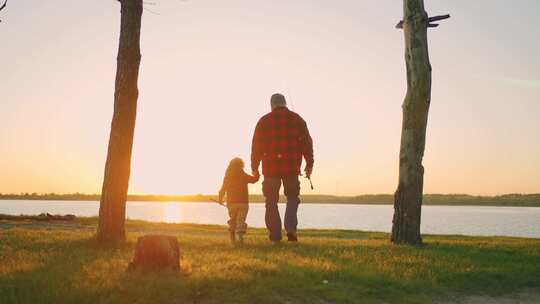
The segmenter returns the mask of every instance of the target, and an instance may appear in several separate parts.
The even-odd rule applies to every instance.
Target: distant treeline
[[[540,193],[536,194],[508,194],[496,196],[476,196],[464,194],[428,194],[424,195],[424,205],[469,205],[492,206],[523,206],[540,207]],[[365,194],[367,195],[349,196],[317,195],[306,195],[302,196],[302,201],[306,203],[345,204],[393,204],[393,195],[389,194]],[[79,193],[67,194],[45,193],[47,194],[29,193],[23,193],[19,194],[0,194],[0,200],[62,200],[85,201],[100,201],[100,194],[83,194]],[[145,201],[166,202],[170,201],[185,202],[207,202],[217,197],[214,195],[144,195],[132,194],[128,196],[128,201]],[[264,197],[261,195],[250,195],[250,202],[264,202]],[[280,201],[286,201],[283,196]]]

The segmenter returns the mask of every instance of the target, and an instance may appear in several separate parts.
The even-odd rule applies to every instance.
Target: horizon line
[[[447,196],[461,196],[484,197],[490,197],[519,196],[540,195],[540,192],[523,193],[515,192],[510,192],[508,193],[491,195],[485,194],[454,193],[424,193],[423,196],[432,196],[436,195]],[[101,193],[82,193],[78,192],[70,193],[57,193],[53,192],[43,193],[32,192],[8,193],[0,193],[0,197],[5,196],[97,196],[101,197]],[[210,197],[217,196],[217,194],[204,194],[200,193],[192,194],[160,194],[138,193],[128,193],[127,196],[143,196],[166,197]],[[394,196],[394,193],[366,193],[362,194],[349,195],[329,194],[301,194],[301,196],[320,196],[343,197],[379,196]],[[262,192],[261,193],[248,194],[251,196],[263,196]]]

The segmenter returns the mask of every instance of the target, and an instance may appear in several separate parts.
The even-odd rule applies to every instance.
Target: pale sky
[[[134,144],[130,192],[176,194],[216,193],[228,161],[236,155],[245,159],[248,167],[252,132],[259,117],[269,111],[269,96],[275,92],[284,92],[292,109],[304,117],[313,136],[315,153],[314,192],[303,182],[304,193],[349,195],[369,193],[393,193],[396,187],[402,103],[405,92],[405,68],[403,56],[403,34],[393,27],[402,16],[402,1],[322,0],[187,0],[155,0],[144,13],[141,44],[142,59],[139,83],[140,94]],[[119,2],[111,0],[78,1],[62,0],[13,0],[0,15],[0,173],[0,193],[32,192],[100,193],[113,108],[113,98],[120,16]],[[467,0],[445,1],[426,0],[426,8],[431,15],[450,13],[453,17],[429,33],[431,63],[433,67],[433,86],[425,158],[425,192],[487,194],[540,192],[540,1]],[[259,184],[251,188],[253,193],[261,192]]]

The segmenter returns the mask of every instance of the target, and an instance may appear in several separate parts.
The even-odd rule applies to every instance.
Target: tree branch
[[[450,14],[445,14],[447,15],[441,15],[430,17],[428,19],[428,23],[427,27],[436,27],[440,25],[438,24],[431,23],[438,21],[450,18]],[[394,27],[398,29],[403,29],[403,25],[404,21],[402,20],[400,20],[398,24]]]

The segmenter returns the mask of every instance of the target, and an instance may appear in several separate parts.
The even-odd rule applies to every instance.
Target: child
[[[219,198],[218,200],[221,204],[226,194],[227,206],[230,219],[228,222],[230,234],[230,239],[233,244],[236,242],[243,244],[243,237],[247,229],[246,219],[249,207],[248,203],[248,183],[255,183],[259,180],[259,176],[253,176],[249,175],[244,172],[244,162],[239,158],[233,158],[230,162],[226,171],[222,187],[219,192]]]

